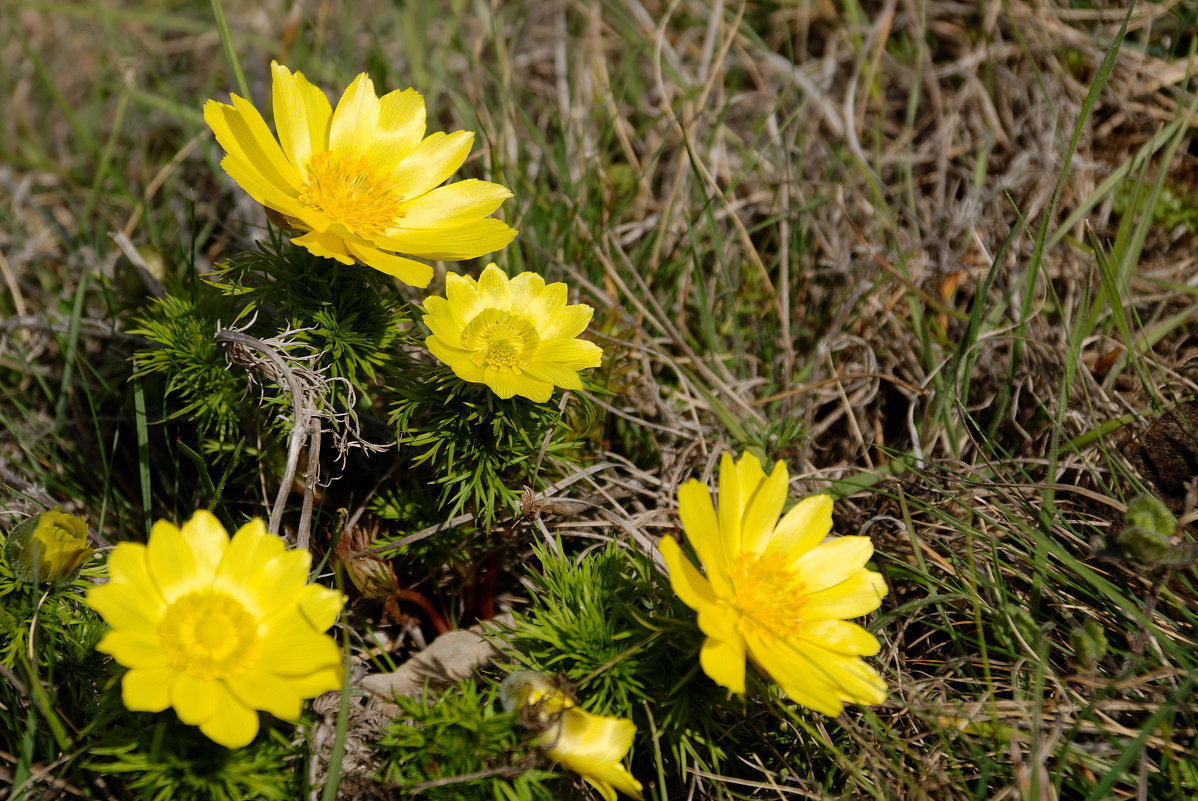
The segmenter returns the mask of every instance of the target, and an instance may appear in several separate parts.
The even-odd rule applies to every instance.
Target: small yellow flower
[[[232,94],[232,106],[211,100],[204,107],[204,117],[227,154],[221,163],[228,174],[288,227],[307,232],[293,240],[316,255],[349,264],[360,262],[416,287],[425,288],[433,276],[431,266],[394,254],[400,252],[428,259],[461,260],[504,248],[517,232],[491,215],[512,192],[500,185],[472,179],[441,186],[465,161],[473,141],[473,132],[437,133],[425,137],[426,112],[422,96],[412,89],[391,92],[379,98],[369,77],[361,73],[344,93],[334,111],[324,93],[299,73],[273,62],[273,111],[278,140],[270,131],[258,110],[247,100]]]
[[[477,283],[470,277],[452,274],[447,277],[446,298],[433,296],[426,299],[424,321],[433,335],[424,340],[431,354],[446,364],[464,381],[487,384],[501,399],[519,395],[537,402],[548,401],[555,385],[569,390],[582,388],[577,370],[599,366],[603,350],[592,342],[576,339],[589,323],[594,310],[586,304],[567,304],[567,286],[563,283],[545,284],[542,278],[528,271],[510,279],[493,263],[485,268]]]
[[[181,529],[163,520],[154,525],[147,545],[120,543],[109,557],[110,581],[89,591],[87,601],[112,627],[96,647],[129,668],[122,685],[124,703],[130,710],[157,712],[172,706],[184,724],[195,725],[212,740],[231,749],[249,744],[259,729],[258,709],[286,720],[300,717],[302,700],[342,686],[341,650],[325,631],[334,623],[344,600],[338,592],[306,582],[310,553],[286,549],[281,538],[268,533],[258,518],[241,527],[231,539],[213,514],[199,510]]]
[[[845,701],[875,705],[886,699],[886,682],[859,657],[877,654],[879,643],[867,630],[844,619],[875,611],[888,589],[880,575],[864,568],[874,549],[868,537],[846,536],[824,541],[831,528],[832,499],[822,494],[805,498],[779,520],[787,496],[788,474],[781,461],[767,478],[758,459],[747,453],[737,463],[725,453],[720,466],[718,514],[705,484],[692,479],[678,490],[680,523],[707,573],[700,573],[671,538],[663,538],[659,545],[674,590],[685,603],[698,612],[698,626],[707,637],[699,654],[702,668],[713,680],[737,694],[745,691],[745,654],[793,700],[831,717],[841,713]]]
[[[9,562],[15,577],[29,583],[70,581],[93,551],[88,542],[87,524],[80,518],[63,512],[57,507],[23,521],[11,531],[7,544]]]
[[[593,715],[576,706],[573,700],[541,673],[525,669],[509,675],[501,686],[501,698],[507,711],[522,711],[544,727],[533,743],[545,748],[545,752],[553,761],[578,774],[596,789],[606,801],[616,801],[616,789],[635,799],[642,799],[642,785],[627,770],[621,761],[631,746],[637,726],[629,719]]]

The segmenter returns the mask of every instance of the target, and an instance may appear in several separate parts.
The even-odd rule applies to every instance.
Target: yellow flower
[[[781,461],[767,478],[758,459],[747,453],[737,463],[725,453],[720,466],[718,514],[705,484],[692,479],[679,488],[680,521],[707,574],[700,573],[671,538],[663,538],[659,545],[674,590],[685,603],[698,612],[698,625],[706,636],[700,655],[701,666],[713,680],[737,694],[745,691],[745,654],[792,699],[827,716],[839,715],[845,702],[879,704],[886,699],[886,682],[859,658],[878,653],[879,642],[865,629],[844,619],[874,611],[888,590],[881,576],[864,568],[874,549],[868,537],[846,536],[824,541],[831,528],[832,499],[823,494],[805,498],[779,520],[787,494],[788,474]]]
[[[629,719],[593,715],[576,706],[573,700],[538,671],[524,670],[509,675],[501,686],[501,698],[507,712],[520,711],[545,727],[534,741],[553,761],[578,774],[596,789],[606,801],[616,801],[616,789],[638,800],[642,799],[642,785],[627,770],[621,761],[629,749],[636,730],[635,724]]]
[[[69,581],[93,552],[88,543],[87,524],[80,518],[63,512],[56,507],[24,521],[12,530],[7,543],[9,561],[14,574],[17,578],[29,583]]]
[[[470,277],[452,274],[447,277],[446,298],[433,296],[426,299],[424,321],[433,335],[424,340],[431,354],[449,366],[462,381],[487,384],[501,399],[519,395],[537,402],[548,401],[555,385],[569,390],[583,387],[577,370],[599,366],[603,350],[592,342],[575,339],[589,323],[594,310],[586,304],[567,304],[567,286],[563,283],[545,284],[542,278],[528,271],[510,279],[492,263],[485,268],[477,283]]]
[[[274,138],[260,113],[248,100],[232,94],[232,106],[211,100],[204,107],[204,117],[227,154],[221,163],[228,174],[288,227],[308,232],[292,240],[317,255],[349,264],[360,262],[422,289],[432,279],[429,265],[396,255],[396,251],[424,258],[454,260],[472,258],[504,248],[517,232],[498,219],[488,217],[512,192],[497,184],[472,179],[441,186],[463,163],[472,147],[473,132],[435,133],[425,138],[425,109],[422,95],[411,89],[391,92],[379,98],[369,77],[361,73],[343,94],[334,112],[324,93],[299,74],[273,62],[273,113],[279,140]]]
[[[181,529],[163,520],[154,525],[147,545],[120,543],[109,557],[110,581],[88,592],[87,601],[112,627],[96,647],[129,668],[122,685],[124,703],[130,710],[157,712],[172,706],[184,724],[197,725],[211,740],[230,748],[248,745],[259,730],[258,709],[286,720],[300,717],[302,700],[342,686],[341,650],[325,632],[335,621],[344,600],[338,592],[306,582],[310,553],[286,549],[282,539],[267,532],[258,518],[240,528],[231,539],[215,517],[200,510]]]

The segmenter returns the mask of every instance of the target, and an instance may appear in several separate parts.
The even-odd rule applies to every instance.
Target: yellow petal
[[[153,630],[160,620],[165,609],[165,604],[158,595],[156,587],[149,593],[126,584],[110,582],[91,589],[87,592],[87,602],[113,629],[146,630]]]
[[[721,535],[720,526],[707,486],[696,479],[689,479],[678,490],[679,516],[688,541],[694,549],[706,571],[707,577],[712,583],[716,593],[723,597],[731,597],[731,585],[728,575],[728,567]]]
[[[177,527],[165,521],[158,521],[153,525],[147,545],[147,563],[150,575],[156,585],[163,600],[169,605],[183,595],[204,587],[203,578],[197,575],[196,563],[190,547]],[[210,584],[212,577],[207,577]]]
[[[380,109],[375,142],[368,156],[380,172],[389,173],[413,151],[423,138],[426,124],[426,114],[424,101],[421,95],[413,89],[389,92],[380,99]]]
[[[575,371],[600,366],[603,352],[595,343],[583,340],[569,339],[571,340],[558,340],[544,343],[538,348],[536,360],[525,369],[532,374],[541,369],[552,369],[550,365],[562,368],[570,372],[575,386],[569,388],[580,389]]]
[[[478,286],[473,278],[455,273],[449,273],[446,279],[446,296],[448,308],[454,319],[455,323],[459,328],[463,329],[484,309]],[[484,272],[494,265],[488,264]]]
[[[424,303],[425,313],[422,317],[423,322],[429,329],[433,336],[456,347],[461,347],[461,336],[464,326],[456,319],[446,299],[436,296],[429,296]]]
[[[482,383],[484,379],[484,368],[474,364],[466,351],[446,345],[435,337],[425,339],[426,346],[432,355],[442,362],[450,367],[461,380],[471,383]]]
[[[788,493],[788,474],[784,464],[779,460],[770,475],[760,482],[749,499],[743,515],[741,537],[743,550],[762,553],[769,545]]]
[[[216,517],[206,510],[199,510],[182,526],[181,533],[191,551],[198,580],[207,586],[214,578],[218,567],[229,545],[229,536]]]
[[[355,263],[355,259],[347,252],[345,240],[330,233],[318,233],[313,231],[290,240],[295,244],[305,248],[318,257],[334,259],[344,264],[351,265]]]
[[[610,783],[592,776],[583,776],[584,780],[594,788],[605,801],[616,801],[617,797],[615,789]]]
[[[799,704],[829,717],[836,717],[843,712],[845,697],[836,686],[825,681],[811,681],[800,684],[783,684],[779,682],[787,696],[792,700]]]
[[[550,315],[545,316],[544,320],[538,319],[538,315],[543,314],[545,305],[553,305],[553,315],[565,305],[567,294],[565,284],[553,284],[546,287],[543,277],[527,270],[511,279],[509,289],[511,297],[511,311],[529,318],[539,333],[548,322]]]
[[[316,632],[325,632],[336,622],[346,599],[340,592],[317,584],[306,584],[300,589],[298,604],[300,614]]]
[[[742,504],[747,504],[748,500],[766,477],[763,466],[758,458],[751,453],[745,452],[735,464],[740,479]]]
[[[710,638],[719,641],[734,642],[744,640],[739,630],[741,624],[740,613],[725,603],[717,601],[713,603],[704,603],[697,607],[698,615],[698,625],[701,631]]]
[[[812,693],[822,698],[833,697],[839,702],[873,705],[883,703],[887,697],[886,683],[875,671],[859,658],[828,654],[819,657],[813,664],[818,664],[819,672],[813,679],[811,674],[799,677],[798,681],[778,682],[788,696],[825,714],[834,715],[840,712],[839,708],[829,711],[814,706],[801,699],[802,693]]]
[[[109,556],[109,583],[89,589],[86,597],[88,603],[113,628],[153,628],[159,623],[166,606],[148,572],[145,545],[125,542],[118,544]]]
[[[122,666],[142,670],[154,670],[167,667],[169,663],[163,650],[161,641],[154,629],[115,629],[108,631],[96,646],[96,650],[111,655]]]
[[[171,692],[171,703],[182,722],[191,725],[198,725],[223,712],[228,700],[232,700],[219,681],[198,678],[182,671],[176,680]]]
[[[403,227],[418,229],[460,225],[467,222],[482,219],[496,210],[505,199],[512,197],[512,191],[500,185],[475,179],[469,179],[436,188],[415,197],[403,204],[401,208]]]
[[[823,543],[795,561],[794,568],[800,575],[805,583],[808,593],[814,594],[835,586],[847,580],[862,569],[873,553],[873,544],[867,536],[846,536],[836,538]]]
[[[800,638],[784,639],[752,635],[748,640],[749,653],[753,660],[794,700],[825,715],[835,716],[841,713],[843,701],[867,704],[881,703],[886,697],[885,682],[858,657],[841,654]]]
[[[636,729],[635,723],[627,719],[592,715],[577,707],[570,707],[561,712],[558,725],[547,732],[547,736],[552,737],[547,753],[552,759],[581,776],[610,801],[615,798],[614,788],[618,788],[635,798],[640,798],[641,785],[631,776],[620,762],[629,749]]]
[[[400,228],[389,231],[387,235],[374,237],[374,244],[379,247],[424,258],[443,260],[460,260],[479,257],[506,247],[517,236],[517,231],[498,219],[489,217],[457,225],[426,229],[418,228]]]
[[[805,621],[800,624],[798,635],[805,641],[816,645],[828,651],[847,656],[871,656],[879,652],[880,645],[875,636],[859,625],[845,620],[821,620],[817,621]]]
[[[679,544],[671,537],[665,536],[657,544],[667,567],[670,584],[674,591],[687,606],[697,610],[704,604],[715,604],[718,599],[709,582],[682,553]]]
[[[712,680],[736,694],[743,694],[745,690],[745,642],[741,639],[718,640],[709,637],[704,642],[700,652],[700,663],[704,671]]]
[[[338,665],[296,676],[281,676],[280,679],[288,683],[294,692],[302,698],[312,698],[327,692],[343,688],[344,674],[342,666]]]
[[[544,383],[552,387],[558,387],[565,390],[581,390],[583,386],[581,379],[576,369],[572,369],[566,366],[548,360],[534,362],[525,366],[523,375],[538,382]]]
[[[637,780],[620,764],[616,764],[606,771],[602,775],[593,779],[586,777],[584,779],[602,793],[601,782],[609,789],[613,788],[639,801],[643,801],[642,784]],[[614,800],[614,795],[604,797],[610,801]]]
[[[256,671],[251,672],[227,679],[226,684],[233,697],[242,705],[249,708],[263,710],[283,720],[293,720],[299,717],[302,711],[302,699],[293,686],[275,675]]]
[[[259,203],[287,217],[302,221],[305,226],[321,230],[328,227],[328,217],[314,209],[303,205],[286,189],[282,189],[265,178],[258,169],[247,163],[243,157],[229,154],[221,162],[221,166],[237,184]]]
[[[401,161],[394,171],[395,191],[401,196],[411,199],[428,192],[446,181],[464,162],[472,146],[474,136],[473,132],[459,131],[449,134],[437,132],[423,139],[416,148]]]
[[[369,247],[346,242],[347,248],[350,254],[366,265],[396,278],[405,284],[418,288],[426,288],[433,276],[433,268],[426,264]]]
[[[127,709],[131,711],[160,712],[170,706],[170,697],[172,688],[178,676],[178,672],[168,666],[156,669],[131,669],[122,677],[122,700]]]
[[[295,593],[306,580],[310,556],[307,552],[287,552],[281,538],[267,533],[264,522],[256,518],[243,526],[234,534],[218,568],[213,587],[235,597],[258,619],[273,614],[281,605],[294,602]]]
[[[297,614],[277,618],[263,624],[260,642],[260,663],[264,669],[276,674],[295,677],[341,664],[340,649],[331,638],[314,630],[303,617]]]
[[[220,691],[228,701],[220,704],[220,712],[199,726],[200,730],[213,741],[228,748],[239,748],[248,745],[256,736],[259,726],[259,717],[257,712],[237,702],[226,688],[220,687]]]
[[[370,153],[374,142],[380,115],[380,104],[371,79],[363,72],[346,89],[332,114],[329,131],[329,148],[331,152],[355,155]]]
[[[844,581],[810,595],[803,607],[804,620],[841,619],[857,617],[873,611],[879,607],[888,590],[886,583],[880,574],[863,568]]]
[[[231,95],[233,106],[209,100],[204,106],[204,116],[220,144],[230,155],[238,157],[253,167],[268,182],[292,195],[297,195],[300,183],[300,173],[288,159],[261,116],[251,103],[236,95]]]
[[[276,549],[272,547],[261,551],[253,557],[258,561],[253,568],[241,574],[245,582],[242,586],[251,593],[251,608],[259,610],[256,616],[263,620],[271,620],[276,615],[293,615],[306,589],[306,582],[311,557],[308,551]],[[272,535],[264,534],[263,538],[280,539]],[[230,585],[234,578],[230,575]],[[255,580],[255,573],[260,577]]]
[[[576,706],[572,706],[562,711],[560,718],[560,727],[548,752],[554,759],[571,760],[571,764],[579,764],[594,768],[599,768],[610,765],[622,759],[629,749],[636,730],[636,724],[625,718],[609,717],[594,715]],[[592,772],[575,768],[576,772],[583,773]]]
[[[331,109],[328,99],[320,89],[314,86],[299,72],[293,74],[284,66],[272,61],[272,94],[275,125],[283,150],[302,176],[307,176],[307,166],[313,154],[328,151],[328,132]]]
[[[483,271],[478,282],[479,297],[481,305],[485,308],[491,308],[506,311],[510,310],[511,300],[508,279],[502,270],[493,264],[489,264]]]
[[[795,560],[818,545],[831,530],[832,522],[833,500],[828,494],[817,494],[803,499],[786,513],[775,528],[774,535],[768,550],[774,553],[788,553]]]
[[[739,469],[731,454],[724,453],[721,458],[718,482],[718,532],[726,560],[731,560],[741,552],[741,518],[749,495],[755,487],[743,488]],[[756,459],[747,453],[741,462],[751,458]]]
[[[561,308],[551,316],[547,318],[544,325],[540,327],[540,336],[544,339],[563,338],[567,339],[575,337],[582,333],[590,322],[593,315],[593,308],[585,304],[573,304]]]
[[[483,373],[483,382],[494,391],[497,396],[503,399],[508,399],[517,394],[539,403],[547,402],[552,394],[552,385],[537,380],[516,375],[510,372],[484,368]]]

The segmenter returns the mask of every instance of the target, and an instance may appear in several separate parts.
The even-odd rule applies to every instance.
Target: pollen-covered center
[[[308,207],[321,211],[335,222],[343,225],[355,234],[367,237],[382,234],[403,216],[400,206],[404,199],[396,190],[390,175],[383,174],[367,159],[349,154],[326,151],[313,155],[307,166],[308,177],[299,194],[299,200]]]
[[[481,368],[520,374],[535,354],[539,341],[539,337],[533,325],[526,319],[501,310],[490,308],[479,313],[464,329],[462,335],[462,346],[473,353],[470,358],[475,365]]]
[[[735,605],[741,614],[741,622],[777,636],[788,636],[797,632],[807,598],[805,583],[790,565],[793,560],[778,554],[745,552],[738,555],[730,571]]]
[[[256,620],[238,600],[227,594],[211,590],[201,590],[182,596],[167,608],[158,627],[163,649],[172,667],[200,679],[217,679],[233,677],[246,672],[257,662],[259,651],[259,640]]]

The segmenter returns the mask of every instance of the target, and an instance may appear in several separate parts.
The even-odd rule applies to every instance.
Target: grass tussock
[[[869,536],[890,593],[867,627],[878,636],[889,701],[830,719],[798,711],[712,722],[707,739],[677,737],[673,754],[642,741],[631,764],[650,798],[1181,799],[1197,794],[1194,521],[1198,516],[1198,313],[1193,4],[958,4],[944,0],[829,3],[371,3],[224,4],[251,97],[267,99],[272,57],[331,87],[367,70],[380,89],[417,87],[428,102],[430,128],[475,130],[476,148],[460,175],[502,182],[515,192],[502,214],[521,233],[500,261],[511,276],[525,269],[568,284],[596,310],[590,335],[607,353],[582,394],[592,409],[529,422],[529,456],[510,484],[463,489],[418,481],[412,456],[438,444],[433,427],[397,451],[325,458],[312,529],[317,552],[342,531],[407,550],[382,570],[409,590],[385,607],[367,595],[347,624],[357,656],[387,661],[438,629],[473,624],[563,580],[555,556],[610,539],[624,545],[634,586],[653,587],[657,537],[678,531],[677,490],[687,478],[713,479],[721,452],[748,450],[789,464],[792,497],[828,490],[837,498],[834,532]],[[222,406],[213,423],[172,397],[171,378],[132,371],[162,287],[184,286],[268,236],[265,212],[228,180],[199,108],[237,90],[208,12],[170,4],[16,4],[0,8],[0,274],[0,509],[12,520],[55,506],[86,516],[101,543],[144,537],[152,521],[211,507],[228,519],[266,514],[276,490],[286,428],[255,427]],[[388,752],[410,735],[362,712],[350,732],[341,798],[382,798],[431,774]],[[21,744],[25,678],[10,675],[0,773],[70,797],[105,797],[104,784],[66,786]],[[403,387],[357,408],[361,439],[380,444],[420,397]],[[613,682],[607,697],[637,705],[639,726],[671,731],[670,711],[642,704],[658,690]],[[358,371],[412,358],[418,314],[386,321],[397,343]],[[1137,529],[1128,509],[1146,494],[1163,502],[1172,530]],[[542,797],[536,780],[507,766],[492,777],[515,797]],[[639,642],[645,609],[621,609],[610,636]],[[498,726],[474,696],[451,701],[481,718],[460,742]],[[195,295],[186,320],[233,324]],[[323,781],[331,746],[322,741],[310,773]],[[527,650],[543,632],[527,620],[515,630]],[[294,326],[314,353],[324,329]],[[502,505],[493,519],[472,513],[484,497]],[[595,596],[617,605],[621,595],[597,578]],[[261,782],[263,751],[243,766]],[[592,680],[581,655],[562,662]],[[390,631],[394,654],[367,631]],[[453,517],[450,537],[427,531]],[[361,745],[383,735],[382,757]],[[653,607],[671,621],[688,610]],[[266,408],[288,408],[263,389]]]

